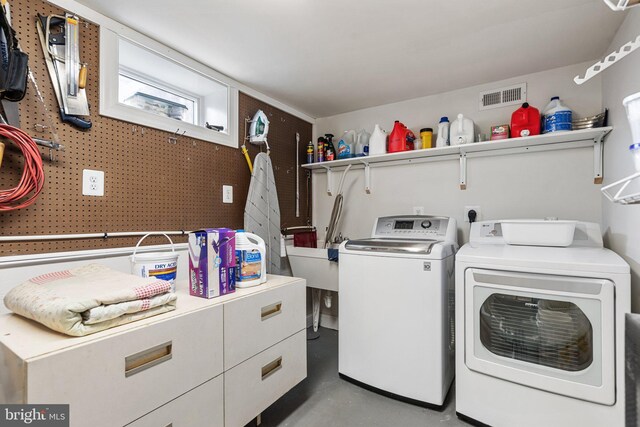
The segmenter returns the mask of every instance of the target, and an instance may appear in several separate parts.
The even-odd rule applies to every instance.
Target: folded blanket
[[[5,306],[15,313],[36,321],[54,330],[73,336],[82,336],[173,310],[176,304],[176,295],[172,292],[170,283],[152,278],[144,278],[119,272],[98,264],[91,264],[78,268],[41,275],[13,288],[4,298]]]

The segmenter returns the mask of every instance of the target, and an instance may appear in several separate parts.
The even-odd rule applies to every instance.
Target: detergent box
[[[204,298],[212,298],[231,293],[235,291],[235,270],[236,266],[235,251],[235,231],[227,228],[215,228],[195,231],[189,234],[189,290],[191,295]]]

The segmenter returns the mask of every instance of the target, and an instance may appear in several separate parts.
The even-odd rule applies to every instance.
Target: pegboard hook
[[[182,134],[178,133],[180,132],[180,129],[178,128],[171,137],[168,138],[168,142],[175,145],[178,141],[178,139],[180,136],[184,136],[186,134],[186,130],[182,132]]]

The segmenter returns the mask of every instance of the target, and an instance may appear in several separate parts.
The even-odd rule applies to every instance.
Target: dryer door
[[[610,280],[474,269],[466,269],[465,277],[465,363],[472,370],[543,390],[612,406],[616,400],[615,391],[614,284]]]

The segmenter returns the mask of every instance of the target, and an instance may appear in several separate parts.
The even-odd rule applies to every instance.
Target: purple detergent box
[[[235,249],[235,231],[227,228],[216,228],[194,231],[189,234],[189,265],[190,295],[205,298],[212,298],[235,292],[235,270],[236,266]]]

